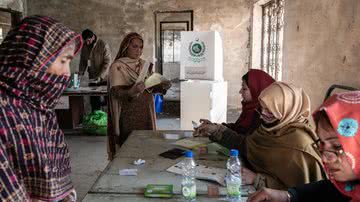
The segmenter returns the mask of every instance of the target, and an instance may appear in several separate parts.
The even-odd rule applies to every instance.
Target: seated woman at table
[[[264,201],[277,202],[299,202],[303,201],[310,202],[341,202],[350,201],[355,202],[360,201],[360,136],[359,132],[360,112],[360,91],[343,93],[332,96],[325,101],[314,114],[314,118],[317,123],[317,133],[320,139],[313,145],[321,155],[325,170],[330,179],[297,186],[290,188],[286,191],[277,190],[265,188],[260,190],[249,196],[248,202],[260,202]]]
[[[110,139],[110,141],[116,141],[121,146],[133,130],[156,130],[156,117],[154,106],[154,102],[153,93],[158,93],[165,94],[167,90],[171,87],[170,81],[166,80],[154,88],[145,90],[144,79],[153,73],[153,64],[145,67],[146,61],[141,58],[143,47],[143,38],[137,33],[130,33],[125,37],[120,46],[119,52],[110,68],[109,78],[110,90],[110,117],[109,121],[110,125],[109,129],[111,130],[110,135],[115,134],[114,139]],[[114,148],[110,148],[111,152],[114,152]],[[110,142],[110,145],[114,145],[114,142]]]
[[[60,23],[48,17],[42,16],[31,16],[25,18],[15,27],[10,31],[0,46],[0,153],[0,201],[16,202],[21,201],[76,201],[76,193],[70,178],[71,171],[69,150],[65,142],[63,133],[58,124],[54,108],[60,97],[70,80],[70,62],[76,53],[82,48],[82,37]]]
[[[246,157],[251,169],[243,168],[242,170],[244,183],[248,184],[252,184],[257,188],[266,187],[280,189],[285,189],[289,187],[320,180],[326,177],[325,176],[320,156],[317,152],[311,145],[318,139],[310,123],[310,100],[307,94],[301,89],[285,83],[279,82],[275,82],[263,91],[259,97],[261,108],[261,115],[262,123],[260,127],[249,136],[246,139],[247,150]]]
[[[224,123],[220,124],[212,123],[208,120],[202,119],[200,121],[202,124],[197,128],[195,130],[194,136],[209,136],[210,139],[230,149],[236,148],[237,149],[244,153],[246,147],[244,144],[244,138],[251,133],[260,126],[261,121],[260,118],[260,114],[256,111],[259,111],[260,105],[258,99],[261,92],[275,81],[272,77],[265,72],[261,70],[251,69],[242,77],[242,86],[239,92],[242,96],[242,111],[239,117],[235,123]],[[227,127],[225,128],[220,126],[222,125]],[[230,129],[228,130],[220,130],[223,129]],[[236,133],[231,132],[235,131]]]
[[[307,94],[301,89],[285,83],[275,82],[268,87],[260,94],[259,99],[261,107],[261,126],[251,134],[245,138],[246,152],[242,157],[251,170],[243,167],[243,182],[247,184],[253,184],[256,188],[267,187],[281,189],[323,179],[325,177],[322,166],[320,156],[311,146],[317,138],[309,122],[310,114],[310,100]],[[213,133],[223,132],[230,133],[236,133],[220,125]]]

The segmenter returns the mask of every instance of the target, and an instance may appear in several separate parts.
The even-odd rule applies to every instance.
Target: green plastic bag
[[[95,111],[90,113],[89,115],[85,116],[83,123],[84,129],[86,133],[100,135],[107,135],[107,113],[103,111],[99,110],[97,110]]]

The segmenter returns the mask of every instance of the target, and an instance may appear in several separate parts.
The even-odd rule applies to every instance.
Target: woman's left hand
[[[212,124],[214,123],[209,124],[205,123],[202,123],[199,127],[195,128],[194,137],[208,137],[210,136],[218,130],[219,126],[218,124]]]
[[[254,184],[255,179],[257,174],[248,169],[244,167],[241,168],[242,182],[243,184],[248,185]]]
[[[164,90],[166,90],[170,89],[171,85],[172,87],[171,81],[167,80],[163,80],[162,82],[161,80],[161,85]]]

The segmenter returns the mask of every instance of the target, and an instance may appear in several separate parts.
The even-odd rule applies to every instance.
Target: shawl
[[[310,111],[310,99],[308,95],[303,91],[303,89],[292,86],[292,85],[280,82],[275,82],[266,89],[260,94],[259,99],[261,106],[268,109],[280,122],[274,126],[269,128],[264,129],[268,131],[273,131],[278,130],[287,125],[291,123],[300,123],[307,122],[309,119],[311,114]]]
[[[32,199],[51,201],[64,199],[73,189],[70,177],[70,171],[69,151],[65,142],[63,133],[59,128],[54,110],[56,103],[71,79],[67,76],[60,76],[44,72],[53,63],[64,47],[75,42],[75,55],[82,47],[82,37],[58,22],[48,17],[42,16],[32,16],[24,19],[14,28],[8,34],[0,46],[0,168],[1,193],[0,197],[2,201],[28,201]]]
[[[307,119],[310,113],[310,101],[307,95],[300,89],[287,84],[276,82],[263,91],[259,97],[262,107],[266,107],[274,114],[276,118],[280,120],[278,124],[271,128],[260,127],[246,139],[247,151],[247,159],[251,166],[257,172],[265,176],[266,180],[265,185],[270,188],[281,189],[286,189],[289,187],[320,180],[325,177],[322,166],[321,158],[311,145],[318,139]]]
[[[118,86],[130,87],[131,86],[138,82],[139,77],[143,77],[142,82],[151,73],[150,69],[143,66],[146,64],[145,60],[139,59],[138,60],[129,58],[125,56],[124,58],[120,58],[114,61],[114,62],[110,68],[109,81],[109,93],[111,88],[111,87]],[[120,136],[120,128],[119,123],[121,111],[121,107],[122,103],[117,99],[111,96],[110,97],[110,108],[111,120],[112,127],[114,130],[115,135]]]

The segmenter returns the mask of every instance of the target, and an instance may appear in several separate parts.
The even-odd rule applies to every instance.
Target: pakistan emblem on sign
[[[205,55],[206,48],[205,43],[197,38],[196,37],[195,41],[190,42],[189,47],[189,52],[191,56],[189,58],[190,61],[198,63],[205,60],[204,53]]]

